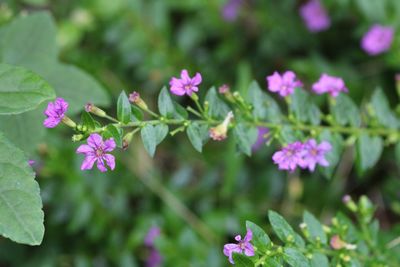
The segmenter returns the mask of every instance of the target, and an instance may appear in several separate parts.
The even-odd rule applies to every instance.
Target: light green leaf
[[[36,108],[43,102],[53,99],[55,95],[53,90],[48,83],[39,76],[30,71],[20,67],[13,66],[6,64],[0,64],[0,115],[19,114]]]
[[[381,89],[376,89],[373,94],[371,100],[371,105],[373,109],[375,115],[380,124],[388,128],[399,128],[400,124],[400,122],[391,109],[387,98]]]
[[[193,146],[198,152],[202,152],[202,148],[204,144],[208,139],[208,126],[204,124],[196,123],[198,122],[193,122],[187,127],[187,131],[186,132],[189,139],[189,140]]]
[[[281,121],[282,115],[279,106],[274,99],[264,92],[262,90],[257,82],[253,81],[250,85],[248,91],[248,100],[253,106],[253,116],[259,119],[265,120],[269,122],[277,123]]]
[[[233,260],[235,264],[236,267],[254,267],[254,263],[253,262],[249,257],[242,254],[236,253],[234,253],[233,256]]]
[[[319,125],[320,121],[321,113],[319,109],[311,100],[309,95],[306,91],[296,87],[294,94],[291,95],[291,99],[289,107],[290,111],[295,117],[298,121],[303,122],[310,122],[315,125]]]
[[[31,245],[39,245],[42,241],[44,233],[44,227],[43,223],[44,217],[40,195],[39,187],[34,178],[34,174],[32,170],[29,166],[23,152],[17,148],[0,133],[0,225],[0,234],[16,242]]]
[[[125,91],[122,91],[119,96],[117,103],[117,117],[119,121],[125,123],[125,124],[130,122],[131,120],[131,105]]]
[[[151,157],[153,157],[154,156],[157,144],[157,137],[155,133],[155,130],[153,126],[149,124],[148,124],[141,129],[141,133],[142,141],[146,150]]]
[[[258,134],[258,132],[257,128],[253,127],[250,128],[245,126],[243,123],[239,123],[235,126],[233,131],[237,146],[238,146],[239,150],[249,156],[251,155],[252,149],[252,145],[256,142]]]
[[[329,262],[328,257],[320,253],[314,253],[312,256],[311,263],[311,267],[329,267]]]
[[[160,114],[168,118],[173,118],[175,113],[176,113],[175,106],[173,100],[172,100],[167,88],[164,86],[161,90],[158,99],[158,107]]]
[[[112,124],[108,124],[104,132],[102,134],[103,138],[107,139],[109,138],[113,138],[115,142],[118,147],[122,148],[122,145],[123,133],[122,129],[117,127]]]
[[[364,133],[358,138],[357,143],[357,166],[360,173],[361,173],[368,169],[372,167],[376,164],[380,157],[383,149],[383,142],[381,138],[376,136],[377,137],[372,137]]]
[[[96,122],[90,114],[91,113],[86,112],[82,112],[81,119],[83,125],[87,127],[88,130],[94,130],[96,127]]]
[[[344,94],[339,94],[336,98],[334,103],[331,103],[330,107],[331,113],[334,117],[335,121],[341,125],[350,125],[355,127],[359,127],[361,124],[361,119],[360,112],[358,108],[351,98],[348,95]]]
[[[307,226],[307,232],[308,230],[310,236],[307,238],[312,242],[321,242],[322,244],[326,244],[327,242],[327,238],[325,232],[324,232],[321,224],[312,214],[307,211],[306,210],[303,214],[303,220],[304,222]]]
[[[303,239],[298,235],[284,218],[276,212],[272,211],[268,211],[268,217],[272,227],[279,239],[286,243],[290,240],[294,240],[293,241],[296,245],[300,247],[304,247],[305,244]]]
[[[214,86],[210,88],[206,95],[205,100],[206,101],[208,101],[209,105],[209,109],[208,114],[212,117],[218,119],[222,119],[226,116],[230,109],[226,103],[220,99]]]
[[[268,248],[268,246],[271,242],[270,238],[269,237],[262,228],[250,221],[246,221],[246,228],[251,230],[253,235],[252,242],[257,248],[258,251],[262,251]]]
[[[154,129],[156,137],[156,143],[157,145],[161,143],[165,138],[167,135],[169,131],[168,125],[166,124],[159,124],[155,126],[154,125]]]
[[[310,264],[308,259],[298,250],[294,248],[285,248],[284,251],[284,255],[283,257],[284,259],[290,266],[295,267],[310,267]]]
[[[324,130],[319,136],[319,140],[320,142],[324,141],[328,141],[332,146],[332,150],[325,155],[325,157],[329,163],[329,167],[319,167],[319,169],[327,179],[331,178],[341,157],[343,150],[343,139],[341,135],[333,133],[333,134],[327,130]]]

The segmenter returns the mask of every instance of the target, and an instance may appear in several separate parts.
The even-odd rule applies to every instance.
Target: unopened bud
[[[85,136],[81,134],[77,134],[72,136],[72,141],[75,142],[81,141],[84,137]]]
[[[123,138],[122,143],[122,147],[125,151],[127,149],[132,140],[134,133],[132,132],[127,133]]]
[[[210,129],[209,132],[211,138],[216,141],[220,141],[224,140],[227,136],[228,128],[230,123],[234,117],[233,113],[231,110],[227,115],[223,122],[217,126]]]
[[[192,100],[197,101],[199,100],[199,98],[197,94],[196,93],[192,93],[190,96]]]
[[[339,235],[335,235],[331,238],[330,243],[331,247],[335,250],[345,249],[348,250],[354,250],[358,247],[354,244],[351,244],[347,243],[340,238]]]
[[[345,195],[344,197],[343,195],[342,201],[350,211],[355,212],[357,212],[358,208],[354,201],[352,199],[349,195]]]
[[[230,90],[230,87],[228,85],[224,84],[225,85],[220,86],[218,90],[220,94],[221,94],[229,101],[233,103],[234,101],[235,103],[235,99],[233,95]]]
[[[144,100],[141,98],[139,93],[135,91],[130,94],[129,95],[129,101],[134,104],[138,106],[140,108],[147,111],[148,107]]]
[[[100,117],[104,117],[106,116],[106,112],[96,106],[91,103],[87,103],[85,106],[85,111],[93,114]]]
[[[66,125],[72,128],[75,128],[76,127],[76,123],[71,119],[67,116],[65,116],[62,118],[62,122]]]

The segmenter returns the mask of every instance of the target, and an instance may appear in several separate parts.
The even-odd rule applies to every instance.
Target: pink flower
[[[292,71],[287,71],[282,75],[275,71],[274,73],[266,78],[268,83],[268,89],[272,92],[277,92],[282,96],[284,97],[293,94],[296,87],[301,87],[302,83],[298,80],[296,78],[296,74]]]
[[[319,94],[328,93],[333,97],[337,97],[338,96],[340,92],[348,92],[348,91],[342,78],[338,77],[330,76],[326,74],[322,74],[320,78],[317,82],[313,84],[312,89],[315,93]]]
[[[275,164],[278,164],[278,166],[280,170],[288,170],[292,172],[298,167],[296,166],[304,166],[303,153],[303,145],[301,142],[297,141],[296,142],[289,144],[286,146],[282,148],[283,149],[274,153],[272,158]]]
[[[234,239],[238,242],[237,244],[231,243],[225,244],[224,247],[223,251],[224,255],[228,257],[230,263],[234,264],[233,258],[233,253],[239,253],[243,254],[243,253],[247,256],[254,256],[254,249],[251,243],[250,242],[252,239],[252,231],[248,228],[247,231],[246,235],[242,241],[241,235],[237,235]]]
[[[115,159],[113,155],[105,153],[110,152],[114,150],[116,146],[116,144],[113,138],[108,139],[103,142],[102,138],[99,134],[95,133],[89,136],[87,140],[87,145],[85,144],[79,146],[76,152],[80,154],[84,154],[85,158],[81,166],[81,170],[85,170],[92,169],[93,165],[97,160],[97,168],[102,172],[106,172],[107,170],[105,163],[109,166],[112,171],[115,167]]]
[[[381,25],[375,24],[368,31],[363,37],[361,41],[361,47],[367,54],[372,55],[377,55],[389,50],[393,41],[394,35],[394,29],[391,27],[386,27]]]
[[[181,79],[173,77],[170,81],[170,90],[173,94],[181,96],[186,94],[189,96],[191,96],[193,92],[197,92],[198,91],[198,87],[197,86],[202,82],[202,78],[200,73],[196,73],[196,74],[193,78],[189,77],[188,71],[186,70],[182,70],[181,73]]]
[[[44,114],[48,117],[44,120],[43,125],[48,128],[53,128],[57,126],[62,120],[63,119],[68,108],[68,103],[62,98],[58,98],[53,102],[49,102]]]
[[[318,145],[315,139],[310,139],[304,144],[303,149],[303,161],[304,163],[302,167],[304,168],[308,168],[310,171],[314,171],[317,164],[318,164],[325,167],[329,166],[329,162],[325,159],[325,154],[331,151],[332,147],[330,143],[326,141],[323,141],[319,144]]]
[[[300,7],[300,14],[306,25],[309,31],[314,32],[319,32],[325,30],[329,28],[331,23],[330,18],[322,5],[319,0],[311,0],[306,3]]]
[[[232,22],[236,20],[238,16],[242,5],[243,5],[243,1],[241,0],[228,0],[225,4],[222,9],[222,15],[225,21]]]

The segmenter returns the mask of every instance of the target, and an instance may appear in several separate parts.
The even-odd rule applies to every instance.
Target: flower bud
[[[144,101],[140,96],[141,95],[137,92],[135,91],[130,94],[129,95],[129,101],[134,104],[138,106],[140,108],[144,110],[147,110],[148,108],[147,104]]]
[[[234,116],[231,110],[227,115],[223,122],[217,126],[212,128],[209,130],[209,134],[212,139],[216,141],[219,141],[223,140],[227,137],[228,127],[231,121],[234,117]]]
[[[122,147],[125,151],[127,149],[132,140],[134,133],[132,132],[127,133],[123,138],[122,143]]]
[[[358,208],[354,201],[352,199],[349,195],[345,195],[344,197],[343,195],[342,201],[350,211],[355,212],[357,212]]]
[[[224,95],[227,100],[233,103],[234,102],[235,102],[234,96],[233,95],[230,90],[230,87],[228,85],[224,84],[221,86],[220,86],[218,90],[220,94]]]
[[[335,250],[345,249],[348,250],[354,250],[358,247],[354,244],[351,244],[347,243],[340,238],[339,235],[335,235],[331,238],[330,243],[331,247]]]
[[[93,103],[87,103],[85,106],[85,111],[91,113],[100,117],[104,117],[106,116],[106,112],[92,104]]]
[[[72,128],[75,128],[76,127],[76,123],[71,119],[67,116],[65,116],[62,118],[62,122],[66,125]]]
[[[77,142],[83,140],[84,136],[85,135],[80,134],[76,134],[72,136],[72,140],[73,142]]]

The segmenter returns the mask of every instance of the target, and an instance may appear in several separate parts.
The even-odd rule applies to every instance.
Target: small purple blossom
[[[149,255],[146,260],[146,267],[156,267],[161,266],[161,264],[163,260],[162,256],[157,249],[153,248],[151,248]]]
[[[154,242],[156,238],[160,235],[160,228],[155,226],[154,226],[150,228],[145,237],[144,242],[145,245],[151,247],[149,246],[154,246]]]
[[[57,126],[62,120],[63,119],[68,108],[68,103],[62,98],[58,98],[53,102],[49,102],[47,107],[44,113],[47,117],[44,121],[43,124],[46,128],[53,128]]]
[[[319,145],[315,139],[310,139],[305,143],[303,147],[304,151],[303,158],[304,163],[303,168],[307,168],[311,171],[313,172],[314,171],[317,164],[321,165],[321,166],[325,167],[329,166],[329,162],[325,159],[325,154],[331,151],[332,147],[330,143],[326,141],[322,141]]]
[[[202,82],[202,78],[200,73],[196,73],[196,74],[192,79],[189,75],[187,70],[182,70],[181,73],[181,78],[179,78],[173,77],[170,81],[170,90],[173,94],[181,96],[186,94],[190,97],[193,93],[198,91],[198,85]]]
[[[299,11],[302,18],[307,27],[310,32],[319,32],[325,30],[329,28],[331,23],[330,18],[322,4],[321,4],[319,0],[311,0],[301,6]]]
[[[146,267],[156,267],[161,265],[162,261],[162,256],[159,252],[155,246],[155,240],[160,234],[160,228],[155,226],[154,226],[149,229],[149,230],[146,235],[144,241],[144,245],[150,249],[149,254],[147,258],[146,259]]]
[[[320,94],[329,93],[332,97],[336,97],[338,96],[340,92],[348,92],[348,91],[342,78],[338,77],[330,76],[326,74],[322,74],[320,78],[317,82],[312,85],[312,89],[315,93]]]
[[[36,162],[33,160],[28,160],[28,164],[32,167]]]
[[[361,47],[367,54],[372,55],[377,55],[389,50],[393,41],[394,35],[394,28],[388,26],[384,26],[376,24],[374,24],[363,37],[361,41]]]
[[[104,141],[100,135],[96,133],[89,135],[87,140],[87,144],[82,144],[84,145],[79,146],[76,152],[80,154],[84,154],[85,158],[81,166],[81,170],[85,170],[92,169],[93,165],[97,160],[97,168],[102,172],[106,172],[107,170],[105,163],[109,166],[112,171],[115,167],[115,159],[113,155],[106,153],[115,150],[116,144],[113,138],[108,139]]]
[[[258,150],[259,149],[264,145],[267,140],[266,134],[270,133],[269,132],[269,129],[265,127],[258,127],[258,136],[256,142],[253,144],[252,149],[254,151]]]
[[[268,83],[268,89],[272,92],[277,92],[283,97],[293,94],[296,87],[301,87],[302,83],[298,80],[296,78],[296,74],[292,71],[287,71],[281,75],[277,72],[276,71],[271,75],[266,78],[266,79]]]
[[[225,4],[222,9],[222,17],[223,17],[225,21],[232,22],[236,20],[239,14],[240,9],[242,5],[242,1],[244,0],[228,0]]]
[[[252,231],[248,228],[247,231],[246,235],[242,241],[241,235],[237,235],[234,239],[238,242],[237,244],[231,243],[225,244],[223,250],[224,255],[228,257],[230,263],[234,264],[233,257],[233,253],[239,253],[243,254],[243,253],[247,256],[253,256],[255,255],[254,248],[250,242],[252,239]]]
[[[304,146],[301,142],[297,141],[296,142],[288,144],[288,145],[282,148],[283,149],[274,153],[272,158],[275,164],[278,164],[279,169],[282,170],[288,170],[292,172],[298,167],[296,166],[304,166],[303,153]]]

